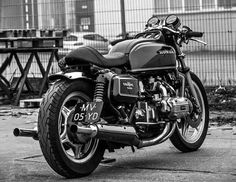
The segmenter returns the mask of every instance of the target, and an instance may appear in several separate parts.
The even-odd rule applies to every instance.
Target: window
[[[168,13],[185,12],[189,12],[204,11],[222,9],[227,9],[236,8],[236,0],[155,0],[155,9],[157,14],[160,13]]]
[[[228,9],[234,7],[236,7],[236,1],[234,0],[218,0],[218,7],[221,8]]]
[[[84,35],[83,38],[87,40],[95,40],[95,38],[93,34],[86,34],[88,35]]]
[[[183,7],[182,0],[169,0],[170,10],[172,12],[174,12],[183,11]]]
[[[154,1],[155,3],[155,8],[157,13],[164,13],[168,12],[168,0],[156,0]]]
[[[79,39],[75,36],[71,35],[71,36],[66,37],[65,36],[64,41],[77,41]]]
[[[94,38],[96,41],[104,41],[106,39],[100,35],[96,34],[95,33]]]
[[[91,25],[91,22],[90,17],[85,17],[81,18],[81,25]]]
[[[215,0],[202,0],[202,9],[215,9],[216,7]]]
[[[105,41],[106,39],[105,38],[98,34],[86,34],[88,35],[84,35],[83,38],[87,40],[100,41]]]
[[[200,1],[198,0],[185,0],[185,11],[193,11],[200,10]]]

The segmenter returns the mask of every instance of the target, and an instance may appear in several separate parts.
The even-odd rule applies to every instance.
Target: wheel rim
[[[188,143],[194,143],[198,141],[202,135],[202,133],[203,133],[206,120],[206,114],[204,100],[202,95],[200,89],[194,81],[193,83],[196,93],[197,94],[201,109],[201,113],[197,114],[195,113],[194,115],[197,120],[198,120],[199,124],[196,128],[191,127],[188,123],[187,120],[183,120],[179,122],[178,121],[177,127],[180,134],[183,140]],[[187,118],[190,119],[192,118]]]
[[[97,148],[98,144],[98,139],[90,139],[87,143],[83,144],[77,144],[70,140],[68,136],[67,130],[67,126],[68,122],[73,114],[73,110],[78,102],[82,103],[90,100],[90,98],[84,94],[80,92],[73,92],[66,97],[61,107],[59,115],[58,124],[58,129],[60,137],[61,146],[67,158],[76,163],[84,163],[90,159],[94,154]]]

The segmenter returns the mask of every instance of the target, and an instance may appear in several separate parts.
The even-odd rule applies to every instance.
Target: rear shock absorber
[[[96,80],[96,84],[95,89],[93,101],[96,102],[102,102],[103,100],[105,85],[106,80],[104,76],[104,74],[99,74],[99,75]]]

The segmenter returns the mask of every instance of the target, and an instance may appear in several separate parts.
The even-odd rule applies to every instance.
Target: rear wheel
[[[171,141],[174,146],[178,149],[183,152],[189,152],[197,150],[202,144],[205,140],[208,128],[209,120],[209,111],[207,98],[204,87],[199,79],[195,74],[191,73],[191,76],[193,83],[200,105],[200,112],[198,111],[196,107],[193,106],[193,111],[190,116],[177,122],[177,126],[175,131],[171,137],[170,138]],[[194,102],[194,99],[190,91],[189,87],[186,87],[185,93],[185,97],[187,97],[190,101]]]
[[[70,82],[66,81],[60,81],[51,86],[45,95],[41,105],[39,115],[38,122],[39,140],[42,151],[44,156],[46,160],[53,170],[59,174],[68,178],[80,177],[88,175],[94,170],[96,169],[102,158],[105,150],[104,143],[97,139],[92,139],[86,140],[86,143],[76,142],[70,135],[70,131],[69,127],[72,123],[71,122],[73,114],[73,109],[78,102],[85,102],[90,101],[93,95],[93,85],[81,80],[77,81]]]

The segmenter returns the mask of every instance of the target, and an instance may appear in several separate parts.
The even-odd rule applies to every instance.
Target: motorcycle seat
[[[112,53],[105,55],[103,55],[93,48],[88,46],[83,46],[85,47],[81,47],[70,52],[65,58],[65,60],[66,64],[70,66],[75,65],[87,63],[90,63],[100,67],[108,68],[121,66],[127,63],[128,63],[128,55],[127,57],[124,53],[118,52]]]

